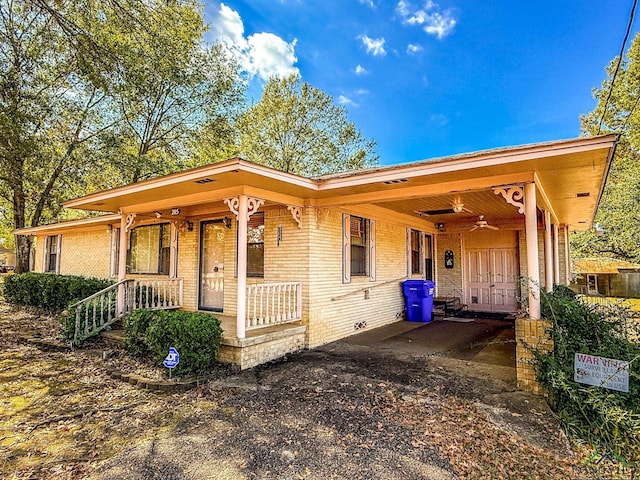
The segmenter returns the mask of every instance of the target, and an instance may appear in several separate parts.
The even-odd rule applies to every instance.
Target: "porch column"
[[[527,258],[529,315],[531,319],[540,319],[540,280],[539,267],[538,244],[537,218],[536,201],[536,188],[535,183],[529,183],[524,185],[525,209],[525,230]]]
[[[247,250],[248,211],[248,197],[245,195],[239,195],[238,210],[237,219],[238,223],[237,260],[237,283],[236,334],[237,338],[245,338],[246,299]]]
[[[545,210],[544,213],[544,225],[545,229],[544,236],[544,246],[545,268],[545,288],[546,292],[552,292],[553,288],[553,281],[554,277],[553,266],[552,237],[551,239],[551,216],[550,212]]]
[[[571,274],[570,252],[569,229],[569,225],[564,225],[564,229],[565,255],[565,263],[566,267],[565,271],[566,283],[568,286],[571,282],[572,277]]]
[[[121,218],[119,239],[118,260],[118,282],[123,281],[126,277],[126,263],[127,245],[127,229],[128,227],[127,216],[121,212]],[[125,288],[124,284],[118,287],[117,298],[117,308],[119,313],[124,313],[125,309]]]
[[[554,269],[554,284],[560,284],[560,269],[559,246],[559,228],[557,224],[553,224],[553,247]]]

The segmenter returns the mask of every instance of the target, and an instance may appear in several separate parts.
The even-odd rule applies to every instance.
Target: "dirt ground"
[[[566,442],[543,398],[516,391],[510,367],[436,355],[422,355],[344,341],[292,355],[286,359],[243,372],[221,369],[218,377],[185,394],[154,394],[110,378],[106,373],[102,345],[72,352],[44,351],[20,339],[27,333],[45,338],[56,337],[57,321],[0,304],[0,478],[9,479],[314,479],[573,478],[579,458]],[[147,368],[124,355],[116,359],[135,368]]]

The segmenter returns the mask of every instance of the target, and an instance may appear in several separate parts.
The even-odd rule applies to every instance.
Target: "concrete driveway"
[[[353,345],[374,346],[379,349],[390,350],[412,356],[441,356],[500,366],[515,368],[515,334],[513,321],[481,318],[457,318],[449,320],[438,318],[429,323],[399,322],[350,337],[343,341]]]

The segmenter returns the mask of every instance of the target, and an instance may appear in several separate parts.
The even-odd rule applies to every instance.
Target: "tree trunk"
[[[21,176],[17,176],[21,178],[16,178],[12,186],[13,192],[13,204],[14,226],[17,230],[26,226],[25,207],[25,196]],[[29,271],[29,260],[32,241],[31,237],[22,235],[15,235],[16,258],[15,273],[23,273]],[[17,169],[16,173],[20,173],[21,169]]]

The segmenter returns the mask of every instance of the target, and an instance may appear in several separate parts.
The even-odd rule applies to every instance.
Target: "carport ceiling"
[[[421,217],[434,223],[457,224],[472,224],[483,214],[489,223],[521,223],[524,217],[518,213],[517,208],[507,203],[502,196],[494,194],[493,190],[485,190],[456,194],[409,199],[400,201],[381,202],[376,204],[383,207],[402,213]],[[434,211],[451,209],[454,203],[461,203],[465,208],[461,213],[421,214],[416,212]]]

